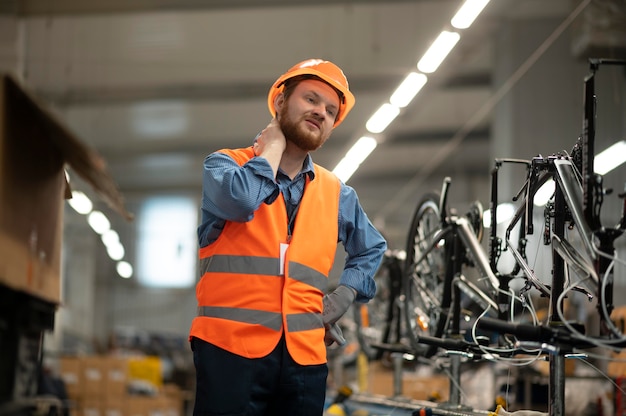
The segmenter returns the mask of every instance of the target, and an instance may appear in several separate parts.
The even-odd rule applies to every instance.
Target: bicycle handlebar
[[[503,334],[509,334],[526,341],[534,341],[546,343],[554,345],[585,348],[593,346],[592,343],[581,338],[577,337],[564,327],[551,327],[543,325],[538,325],[518,323],[514,323],[492,318],[484,317],[477,321],[478,328]],[[583,328],[576,328],[581,332],[585,329]]]
[[[484,317],[478,321],[477,326],[482,329],[492,331],[503,334],[510,334],[522,339],[530,341],[547,341],[553,337],[552,329],[540,326],[528,324],[512,323],[497,319]]]
[[[419,342],[425,344],[435,346],[443,349],[461,351],[466,351],[475,345],[461,339],[446,338],[446,339],[427,336],[419,336]]]
[[[428,345],[434,346],[446,350],[450,355],[452,351],[467,354],[467,358],[484,358],[488,356],[493,356],[493,354],[484,350],[488,343],[488,339],[484,343],[468,341],[462,338],[439,338],[427,336],[420,336],[419,342]]]

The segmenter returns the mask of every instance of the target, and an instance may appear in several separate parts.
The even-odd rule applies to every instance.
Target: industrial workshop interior
[[[199,389],[191,333],[216,333],[227,327],[264,331],[262,315],[243,301],[226,304],[252,311],[246,324],[209,316],[197,297],[208,297],[203,281],[248,276],[212,263],[232,249],[234,258],[270,245],[263,237],[235,240],[237,230],[262,226],[263,219],[218,219],[215,239],[201,245],[207,156],[237,148],[238,165],[273,166],[260,150],[281,104],[294,101],[302,84],[339,92],[339,114],[332,125],[333,105],[306,128],[332,133],[323,146],[310,152],[311,161],[332,173],[319,179],[342,187],[341,197],[326,190],[316,226],[302,227],[313,234],[305,250],[299,234],[282,246],[271,279],[294,291],[293,259],[330,250],[329,260],[308,259],[312,281],[320,274],[326,289],[315,288],[314,314],[318,329],[288,331],[288,300],[277,300],[280,322],[273,332],[298,363],[291,342],[312,333],[335,337],[318,346],[326,369],[323,415],[366,416],[443,415],[626,416],[626,149],[626,1],[618,0],[195,0],[0,0],[0,416],[184,416],[218,414],[195,409],[196,401],[211,402]],[[324,244],[337,229],[319,217],[344,202],[344,189],[351,189],[371,224],[387,242],[367,278],[376,283],[370,297],[359,292],[336,322],[325,322],[327,300],[341,288],[355,256],[340,243]],[[294,72],[308,74],[287,99],[287,84],[274,81],[299,62],[308,62]],[[332,64],[340,68],[347,81],[333,84],[312,69]],[[266,356],[248,357],[206,339],[203,344],[254,364]],[[241,350],[261,351],[255,340],[241,339]],[[281,199],[263,204],[263,212],[277,212]],[[225,235],[234,240],[223,247],[210,242]],[[320,188],[307,176],[304,195]],[[297,219],[312,215],[305,198]],[[277,176],[263,179],[283,192]],[[272,411],[248,412],[235,414],[274,416]],[[292,416],[315,414],[303,407]]]

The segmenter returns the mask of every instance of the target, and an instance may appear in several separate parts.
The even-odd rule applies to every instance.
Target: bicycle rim
[[[404,310],[408,332],[411,344],[418,354],[430,357],[436,352],[436,347],[426,345],[419,342],[421,336],[441,337],[446,326],[448,305],[443,304],[443,299],[449,299],[444,293],[446,289],[445,285],[446,253],[444,241],[434,241],[442,227],[439,209],[439,196],[435,194],[427,194],[418,204],[413,217],[407,243],[407,258],[404,276],[404,285],[405,305]]]

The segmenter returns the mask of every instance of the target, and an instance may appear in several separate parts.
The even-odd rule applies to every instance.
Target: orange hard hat
[[[313,75],[318,77],[333,87],[341,93],[339,110],[333,127],[337,127],[343,120],[355,104],[355,100],[354,95],[350,92],[347,79],[342,70],[336,65],[329,61],[318,59],[308,59],[295,65],[277,79],[270,89],[268,96],[268,104],[269,110],[273,117],[277,116],[274,106],[274,98],[283,91],[285,82],[289,79],[301,75]]]

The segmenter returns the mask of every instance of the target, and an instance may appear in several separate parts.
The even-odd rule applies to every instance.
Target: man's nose
[[[318,116],[319,117],[324,118],[329,115],[328,114],[324,105],[322,104],[316,104],[314,107],[313,111],[314,115]]]

